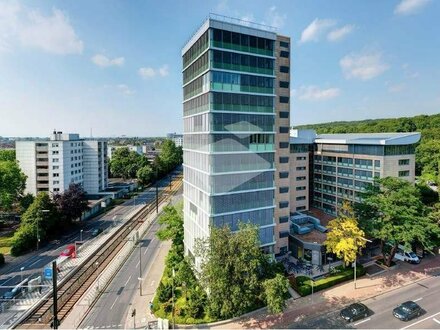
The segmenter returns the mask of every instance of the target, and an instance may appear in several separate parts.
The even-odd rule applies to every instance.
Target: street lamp
[[[81,228],[80,233],[80,239],[81,243],[83,240],[82,239],[82,235],[83,231]]]
[[[357,289],[356,284],[356,280],[357,276],[356,271],[357,255],[357,252],[355,256],[354,267],[353,265],[354,269],[354,288]],[[372,241],[368,239],[362,237],[358,237],[355,239],[360,239],[365,241],[368,242],[372,243]]]
[[[20,269],[21,279],[21,283],[23,280],[23,273],[24,267],[21,267]]]
[[[115,221],[117,217],[116,214],[115,217],[114,215],[112,219],[113,221],[113,227],[115,227]]]
[[[37,242],[37,250],[39,250],[40,235],[39,232],[39,219],[37,216],[36,220]],[[39,211],[42,213],[49,213],[50,211],[51,210],[44,209]]]

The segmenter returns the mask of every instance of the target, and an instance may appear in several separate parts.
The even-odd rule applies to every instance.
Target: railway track
[[[69,313],[82,296],[117,254],[126,242],[126,238],[140,227],[144,218],[156,210],[155,205],[156,201],[154,200],[137,213],[116,232],[93,254],[80,266],[74,271],[66,277],[62,283],[58,285],[58,318],[61,322]],[[48,297],[35,306],[32,311],[15,326],[15,328],[29,329],[42,328],[47,328],[53,318],[53,294],[51,293]],[[160,192],[159,197],[159,205],[178,192],[182,185],[182,174],[175,177],[169,190]]]

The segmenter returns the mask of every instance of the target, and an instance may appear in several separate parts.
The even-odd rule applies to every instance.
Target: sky
[[[211,12],[277,27],[277,33],[291,37],[291,125],[334,121],[407,116],[440,113],[440,0],[337,0],[281,0],[194,0],[190,1],[110,0],[103,1],[83,0],[46,1],[0,0],[0,136],[47,136],[54,130],[79,133],[83,136],[163,136],[169,132],[183,132],[181,49]]]

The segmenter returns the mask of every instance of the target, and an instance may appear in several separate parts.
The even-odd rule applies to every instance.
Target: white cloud
[[[342,39],[349,34],[354,30],[354,25],[346,25],[342,27],[332,30],[327,36],[327,40],[334,42],[334,41],[338,41]]]
[[[288,15],[279,13],[276,6],[272,6],[267,13],[266,16],[265,22],[262,23],[276,28],[279,29],[283,27],[284,26],[287,16]]]
[[[297,90],[292,90],[292,96],[300,100],[311,101],[321,101],[331,99],[339,96],[341,92],[339,88],[332,88],[322,89],[317,86],[310,85],[312,86],[302,86]]]
[[[158,69],[158,72],[160,76],[164,77],[169,75],[169,70],[168,65],[164,64],[166,65],[164,65]]]
[[[165,77],[169,75],[169,68],[167,64],[165,64],[160,67],[161,68],[156,69],[151,67],[143,67],[138,70],[138,74],[143,78],[145,79],[150,78],[157,76]]]
[[[353,78],[363,80],[368,80],[378,76],[385,72],[389,67],[386,63],[383,62],[381,54],[377,52],[371,53],[363,52],[365,53],[352,53],[342,58],[339,63],[343,72],[345,77],[349,79]]]
[[[117,85],[118,90],[123,94],[129,96],[127,95],[131,95],[135,94],[135,91],[130,89],[127,85],[123,84],[118,84],[120,85]]]
[[[395,14],[400,15],[409,15],[414,14],[418,12],[432,0],[401,0],[401,1],[396,7],[394,11]]]
[[[81,54],[83,49],[83,42],[79,39],[69,21],[68,17],[61,11],[57,9],[52,9],[52,15],[46,16],[43,15],[37,10],[28,11],[27,16],[27,21],[23,22],[20,27],[18,33],[21,43],[25,46],[39,48],[47,52],[57,54]]]
[[[319,19],[317,18],[311,22],[302,32],[300,40],[301,44],[302,43],[313,41],[318,41],[322,34],[326,33],[325,32],[336,24],[336,21],[331,19]]]
[[[92,62],[98,66],[102,67],[117,66],[122,66],[125,62],[125,61],[124,57],[120,57],[112,59],[109,58],[104,55],[100,54],[96,54],[91,58]]]
[[[139,75],[143,78],[150,78],[155,76],[156,75],[156,71],[153,68],[149,67],[143,67],[138,70]]]

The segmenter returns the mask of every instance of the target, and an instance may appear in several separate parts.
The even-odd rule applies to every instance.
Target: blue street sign
[[[52,279],[52,268],[48,268],[50,267],[44,269],[44,275],[45,279],[49,279],[48,280]]]

